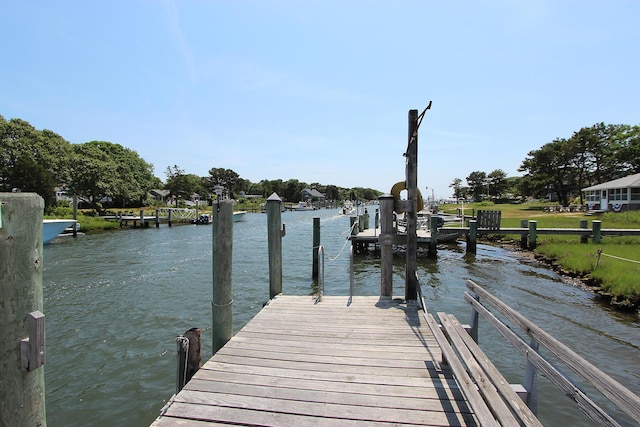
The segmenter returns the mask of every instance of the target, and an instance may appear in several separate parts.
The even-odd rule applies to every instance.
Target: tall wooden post
[[[39,195],[31,193],[0,193],[0,299],[2,306],[0,317],[0,426],[46,426],[44,368],[39,366],[45,361],[44,330],[40,336],[35,336],[33,325],[39,325],[44,329],[42,275],[43,271],[43,249],[42,238],[44,201]],[[33,349],[40,363],[22,365],[21,355],[26,350],[27,356],[33,356]],[[37,341],[41,341],[37,349],[33,348]]]
[[[389,194],[384,194],[379,197],[380,215],[380,233],[378,240],[380,247],[381,269],[381,286],[380,297],[393,297],[393,242],[396,235],[393,224],[394,197]]]
[[[408,116],[408,143],[406,155],[406,180],[407,196],[411,206],[406,213],[406,233],[407,237],[406,254],[405,300],[409,301],[413,301],[417,300],[417,289],[418,283],[416,274],[417,264],[417,203],[418,199],[417,174],[418,150],[418,110],[410,110]]]
[[[233,201],[223,200],[216,206],[217,210],[213,218],[212,242],[213,254],[213,298],[212,303],[213,355],[232,338],[232,305],[233,301],[232,284],[232,257],[233,235]]]
[[[281,215],[281,211],[282,201],[278,195],[274,192],[266,201],[267,224],[268,234],[269,273],[270,285],[270,300],[277,295],[282,293],[282,238],[284,235],[284,228],[282,228]]]
[[[312,278],[317,280],[318,276],[319,265],[319,258],[318,260],[319,255],[320,237],[320,217],[313,217],[313,235],[312,266]]]

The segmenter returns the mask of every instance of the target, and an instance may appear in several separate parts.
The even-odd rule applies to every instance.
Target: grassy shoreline
[[[563,275],[579,280],[591,290],[599,295],[614,308],[626,311],[640,311],[640,243],[640,237],[604,236],[600,243],[580,243],[579,236],[538,235],[537,246],[532,252],[535,258],[549,265]],[[472,209],[500,210],[502,212],[501,227],[520,227],[520,220],[536,220],[539,228],[578,228],[580,220],[588,219],[588,229],[592,220],[602,220],[602,228],[640,228],[640,211],[620,213],[606,213],[601,216],[586,216],[581,212],[545,212],[543,203],[528,203],[516,205],[483,203],[465,206],[465,214],[470,214]],[[520,236],[509,235],[504,237],[490,236],[489,242],[506,243],[510,246],[519,245]],[[444,206],[445,212],[456,212],[456,205]]]

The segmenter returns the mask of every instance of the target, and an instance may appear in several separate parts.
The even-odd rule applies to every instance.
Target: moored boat
[[[54,239],[69,227],[73,227],[73,225],[78,221],[71,219],[43,219],[43,244],[49,243],[50,241]]]

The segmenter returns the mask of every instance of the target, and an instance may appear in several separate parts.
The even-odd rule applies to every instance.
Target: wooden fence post
[[[232,284],[232,258],[233,236],[233,203],[229,200],[223,200],[217,206],[217,211],[213,218],[212,242],[213,254],[213,299],[212,303],[213,355],[232,338],[232,305],[233,301]]]
[[[529,227],[529,249],[533,250],[534,249],[536,248],[537,244],[537,221],[533,220],[528,221]]]
[[[521,249],[527,249],[527,241],[528,237],[527,233],[523,233],[521,234],[520,243]],[[528,220],[521,220],[520,223],[520,228],[527,228],[528,226]]]
[[[581,229],[588,229],[588,220],[585,219],[581,219],[579,225]],[[580,242],[583,243],[588,243],[588,237],[586,234],[582,234],[580,237]]]
[[[282,201],[278,195],[274,192],[266,201],[267,224],[268,234],[269,275],[270,281],[270,294],[269,298],[271,299],[282,292],[282,238],[284,235],[284,229],[281,220],[281,211]]]
[[[592,234],[593,232],[592,241],[593,243],[598,244],[601,242],[601,228],[602,222],[599,220],[593,220],[592,223]]]
[[[44,333],[39,337],[33,336],[37,329],[30,332],[30,326],[44,325],[42,276],[43,270],[43,199],[35,193],[0,193],[0,300],[3,306],[0,318],[0,400],[2,408],[0,412],[0,426],[46,426],[44,367],[39,367],[45,360]],[[31,360],[29,353],[37,358],[40,363],[31,364],[22,370],[21,354],[22,350],[27,350],[27,360]],[[38,348],[34,348],[36,341],[40,341]]]

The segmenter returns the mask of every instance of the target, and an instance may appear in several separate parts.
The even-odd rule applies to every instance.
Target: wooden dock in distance
[[[221,425],[274,425],[289,426],[308,425],[341,426],[411,425],[450,426],[479,425],[446,365],[441,367],[442,354],[418,304],[377,297],[355,297],[350,305],[346,296],[326,296],[318,303],[310,296],[286,296],[278,295],[204,365],[184,388],[168,402],[153,427]]]

